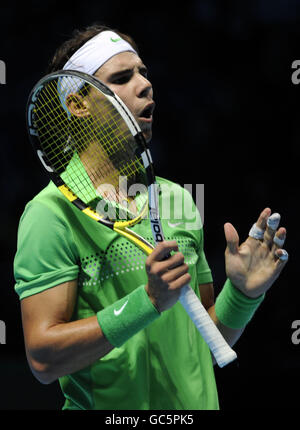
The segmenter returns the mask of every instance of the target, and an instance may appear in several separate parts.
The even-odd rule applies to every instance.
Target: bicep
[[[52,326],[70,321],[72,316],[76,300],[77,292],[77,280],[73,280],[61,284],[43,291],[43,292],[24,298],[21,302],[22,321],[26,347],[30,348],[40,343],[44,333]]]

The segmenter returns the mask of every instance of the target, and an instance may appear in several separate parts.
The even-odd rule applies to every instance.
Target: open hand
[[[232,224],[228,223],[224,224],[224,230],[227,243],[227,247],[225,253],[226,274],[236,288],[249,297],[257,297],[264,293],[269,289],[280,274],[287,261],[287,252],[281,248],[286,237],[286,229],[281,227],[277,230],[277,226],[272,225],[268,226],[268,220],[271,214],[271,210],[267,207],[261,213],[255,225],[261,232],[262,239],[256,239],[249,236],[245,242],[239,245],[239,236]],[[280,246],[274,242],[280,243]]]

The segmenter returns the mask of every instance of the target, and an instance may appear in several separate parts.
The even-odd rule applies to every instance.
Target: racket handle
[[[182,305],[188,314],[212,352],[219,367],[223,367],[237,358],[237,354],[234,352],[225,340],[205,309],[198,297],[188,284],[181,289],[181,294],[179,299]]]

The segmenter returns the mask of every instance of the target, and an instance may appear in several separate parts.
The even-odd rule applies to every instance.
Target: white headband
[[[107,61],[114,56],[122,52],[129,51],[137,54],[137,53],[128,42],[123,39],[117,34],[111,31],[103,31],[89,40],[72,55],[63,68],[65,70],[77,70],[92,75]]]
[[[63,67],[63,70],[75,70],[92,75],[105,63],[114,56],[122,52],[132,52],[138,55],[137,53],[129,43],[123,39],[116,33],[112,31],[103,31],[98,34],[89,40],[73,54]],[[59,79],[58,85],[58,91],[64,109],[69,113],[65,103],[67,96],[73,92],[77,92],[80,88],[79,81],[78,79],[78,86],[73,78],[70,86],[70,80],[66,77]]]

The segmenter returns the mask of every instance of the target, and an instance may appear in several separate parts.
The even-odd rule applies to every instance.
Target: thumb
[[[226,223],[224,226],[224,231],[227,244],[227,249],[231,254],[235,254],[238,252],[239,242],[239,237],[237,232],[233,225],[229,223]]]

